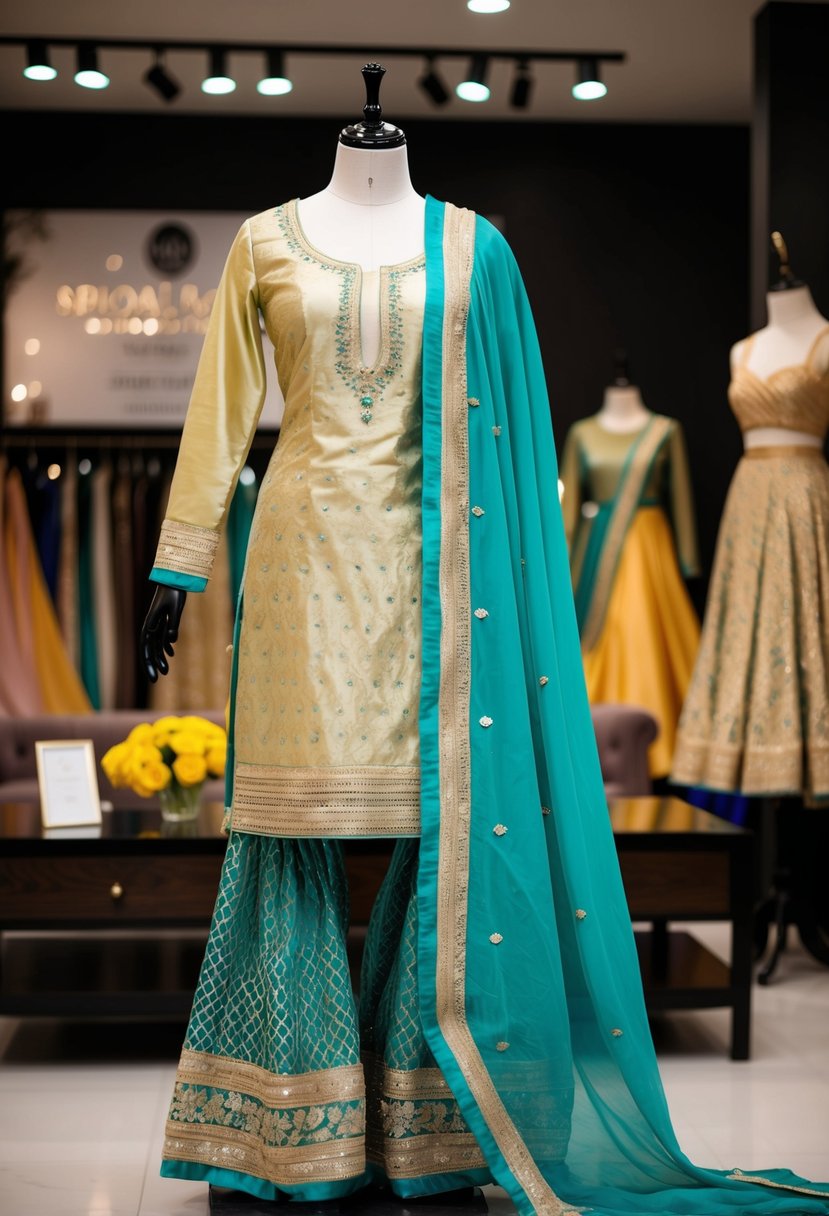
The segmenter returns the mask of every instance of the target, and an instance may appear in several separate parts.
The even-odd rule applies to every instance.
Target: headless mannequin
[[[406,145],[386,148],[352,147],[339,143],[331,180],[325,189],[301,201],[297,212],[308,242],[331,259],[358,264],[362,270],[361,311],[362,359],[368,367],[376,361],[380,345],[380,284],[379,267],[407,261],[423,253],[425,199],[415,192],[410,181]],[[169,671],[168,657],[172,657],[187,593],[176,588],[158,585],[141,631],[140,650],[143,666],[151,683]]]
[[[748,343],[752,342],[745,366],[762,381],[781,368],[803,365],[811,350],[813,367],[821,374],[829,369],[829,333],[814,347],[818,334],[829,327],[829,321],[818,311],[808,286],[802,286],[767,292],[768,324],[752,338],[742,340],[733,347],[731,353],[732,372],[743,363]],[[748,430],[744,436],[745,450],[767,446],[788,445],[822,447],[822,441],[816,436],[789,428],[761,427]]]
[[[651,417],[651,413],[645,405],[638,387],[631,385],[611,385],[606,388],[598,417],[600,424],[605,430],[615,433],[631,433],[642,429]]]

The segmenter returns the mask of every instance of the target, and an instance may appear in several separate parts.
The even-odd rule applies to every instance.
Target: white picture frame
[[[36,741],[35,747],[42,822],[44,829],[97,825],[102,823],[102,816],[93,741],[88,739]]]

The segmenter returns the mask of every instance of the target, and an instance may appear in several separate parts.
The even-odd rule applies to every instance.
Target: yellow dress
[[[699,640],[699,624],[682,578],[699,572],[691,490],[682,428],[676,420],[653,415],[643,431],[623,434],[608,431],[594,415],[574,425],[567,436],[561,466],[564,495],[562,504],[571,555],[588,693],[591,702],[631,704],[650,710],[659,724],[659,733],[649,752],[650,775],[663,778],[670,772],[677,723],[688,686]]]
[[[421,523],[421,335],[425,293],[425,257],[380,269],[381,345],[375,365],[363,367],[360,328],[361,268],[327,257],[307,242],[293,201],[245,222],[230,252],[192,395],[153,576],[166,569],[208,575],[228,501],[228,460],[244,454],[261,408],[265,379],[257,310],[275,347],[277,374],[286,400],[282,429],[259,494],[247,555],[234,710],[233,826],[237,830],[287,836],[417,835],[419,831],[419,739]],[[215,440],[217,405],[227,439]]]
[[[804,794],[809,800],[829,798],[829,468],[819,447],[793,446],[749,449],[738,465],[728,493],[719,533],[699,655],[681,720],[672,776],[676,782],[753,795]],[[729,387],[729,399],[742,431],[758,427],[782,427],[825,438],[829,419],[829,371],[819,375],[812,364],[817,341],[805,363],[780,369],[767,378],[757,377],[747,366],[750,342]]]

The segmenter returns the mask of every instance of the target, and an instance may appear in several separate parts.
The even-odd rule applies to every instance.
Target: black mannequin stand
[[[368,1187],[340,1200],[302,1203],[259,1199],[244,1192],[211,1186],[209,1188],[209,1211],[216,1216],[273,1216],[283,1210],[287,1216],[361,1216],[365,1213],[369,1216],[457,1216],[460,1210],[467,1216],[484,1216],[489,1211],[481,1189],[469,1187],[412,1199],[403,1199],[396,1196],[388,1189]]]

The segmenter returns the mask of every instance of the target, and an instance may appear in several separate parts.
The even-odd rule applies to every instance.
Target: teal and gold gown
[[[170,1109],[162,1173],[238,1187],[265,1198],[326,1199],[384,1179],[403,1197],[493,1180],[505,1187],[522,1216],[574,1213],[829,1213],[829,1191],[779,1170],[756,1180],[694,1167],[676,1144],[659,1080],[586,698],[560,509],[548,402],[535,332],[519,272],[504,240],[485,219],[428,198],[423,259],[381,269],[382,350],[371,369],[360,361],[360,267],[328,258],[306,240],[293,202],[245,222],[229,254],[199,366],[153,578],[190,591],[205,587],[220,528],[261,409],[265,382],[258,313],[274,343],[287,411],[257,505],[235,627],[227,791],[229,840],[216,908]],[[347,896],[338,837],[399,836],[368,932],[358,1014],[346,965]]]
[[[665,778],[670,772],[679,717],[689,684],[699,643],[699,622],[682,578],[699,574],[691,484],[682,426],[676,419],[652,413],[643,427],[632,433],[609,432],[597,415],[578,421],[567,434],[561,464],[563,522],[570,547],[575,603],[581,639],[589,701],[629,704],[650,710],[660,731],[649,752],[650,775]]]

